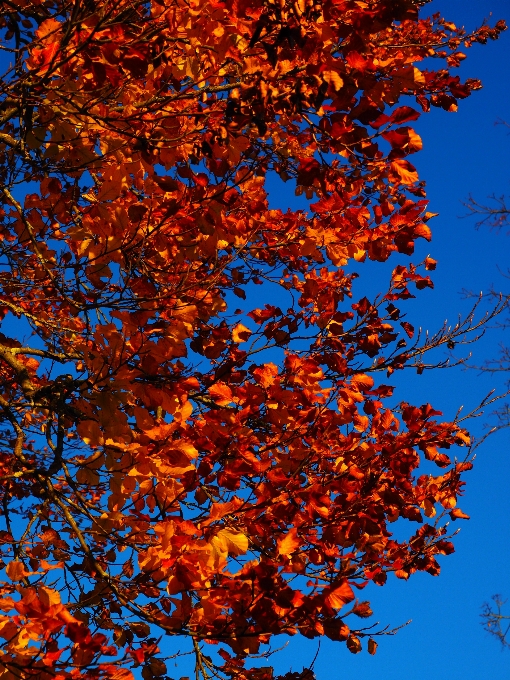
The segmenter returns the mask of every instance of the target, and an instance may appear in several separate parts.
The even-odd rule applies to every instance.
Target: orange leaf
[[[351,383],[354,388],[360,392],[363,392],[369,390],[373,387],[374,383],[374,379],[372,377],[365,374],[354,374],[351,379]]]
[[[412,153],[416,152],[422,149],[423,143],[421,138],[412,128],[408,128],[409,141],[408,142],[407,149]]]
[[[297,535],[297,528],[294,527],[282,538],[277,541],[277,551],[278,555],[289,556],[298,549],[301,544],[301,542]]]
[[[452,520],[463,519],[469,520],[470,516],[462,511],[460,508],[455,508],[449,513]]]
[[[249,338],[252,333],[252,331],[241,323],[239,323],[232,329],[232,338],[235,343],[239,343],[246,342]]]
[[[425,240],[430,241],[432,237],[432,233],[430,228],[426,225],[422,223],[415,226],[414,231],[415,236],[418,237],[424,238]]]
[[[411,185],[418,181],[418,174],[415,167],[405,159],[398,159],[391,162],[390,167],[393,174],[402,184]]]
[[[221,406],[225,406],[232,402],[233,398],[232,391],[229,386],[222,382],[217,382],[209,388],[209,392],[214,399],[217,404]]]
[[[77,425],[77,429],[78,433],[85,443],[91,446],[97,446],[101,443],[103,443],[103,436],[99,426],[97,422],[92,420],[83,420]]]
[[[40,600],[44,607],[48,608],[52,606],[60,603],[60,594],[56,591],[43,586],[38,589],[39,600]]]
[[[358,637],[352,634],[351,634],[348,639],[346,645],[347,643],[347,647],[351,653],[356,654],[360,652],[362,648],[361,643]]]
[[[328,70],[329,71],[324,71],[322,75],[325,82],[332,86],[334,90],[339,91],[343,86],[344,82],[340,75],[336,71]]]
[[[225,547],[229,554],[237,556],[245,554],[247,552],[249,544],[248,539],[245,534],[227,529],[223,529],[218,532],[215,538],[217,538]]]
[[[368,618],[373,615],[373,612],[368,601],[364,601],[355,605],[353,608],[353,613],[361,618]]]
[[[253,371],[253,375],[255,379],[258,383],[264,387],[268,387],[274,384],[276,377],[278,373],[278,369],[276,365],[272,363],[267,363],[262,366],[257,368]]]
[[[409,579],[409,574],[408,572],[401,569],[395,571],[395,576],[400,579],[407,580]]]
[[[413,66],[407,66],[402,68],[397,72],[395,77],[399,80],[402,86],[412,91],[419,89],[426,84],[426,80],[424,74],[417,68]]]
[[[62,24],[54,18],[50,18],[43,21],[40,25],[36,31],[36,35],[39,39],[43,39],[56,33],[62,29]]]
[[[24,564],[18,560],[14,560],[9,563],[6,568],[6,572],[11,581],[21,581],[28,573],[25,568]]]
[[[346,604],[355,599],[354,593],[348,581],[344,581],[340,586],[330,591],[326,597],[326,601],[329,606],[335,609],[341,609]]]

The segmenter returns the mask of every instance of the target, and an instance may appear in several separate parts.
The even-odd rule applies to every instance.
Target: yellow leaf
[[[232,330],[232,340],[236,343],[246,342],[249,338],[252,333],[252,331],[242,324],[238,323]]]
[[[329,70],[322,73],[323,79],[337,91],[341,89],[344,83],[343,80],[337,72]]]
[[[236,556],[244,554],[247,552],[249,543],[245,534],[227,529],[223,529],[218,532],[215,538],[220,541],[228,553]]]
[[[301,542],[297,535],[297,528],[292,528],[282,539],[277,540],[277,547],[278,555],[290,556],[294,552],[299,548]]]
[[[417,152],[423,148],[423,143],[421,137],[411,128],[409,128],[408,131],[409,143],[408,141],[407,147],[410,152]]]

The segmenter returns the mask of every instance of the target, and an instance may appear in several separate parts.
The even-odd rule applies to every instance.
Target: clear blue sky
[[[314,667],[319,680],[423,680],[429,677],[440,680],[510,680],[510,651],[502,652],[497,640],[485,633],[480,624],[481,606],[496,593],[506,594],[510,614],[510,429],[494,434],[479,450],[473,471],[466,475],[466,493],[459,505],[472,519],[450,525],[461,530],[454,540],[457,553],[441,559],[442,574],[438,577],[417,573],[407,583],[391,577],[384,588],[369,587],[360,595],[370,600],[380,625],[397,626],[411,619],[411,623],[393,637],[380,638],[377,653],[373,658],[366,652],[353,656],[344,645],[324,639]],[[433,243],[420,242],[411,261],[418,262],[428,254],[438,260],[438,268],[433,274],[435,289],[422,291],[408,306],[408,319],[414,324],[433,331],[446,319],[453,322],[471,307],[461,290],[485,291],[492,287],[510,292],[510,281],[501,274],[510,268],[510,233],[496,233],[486,228],[476,230],[473,218],[460,219],[467,212],[462,203],[471,194],[481,202],[491,195],[510,194],[510,129],[494,123],[510,118],[510,29],[496,42],[472,47],[459,70],[462,78],[481,78],[484,88],[460,103],[456,114],[435,109],[414,124],[424,142],[424,150],[412,158],[427,186],[429,210],[441,214],[429,224],[433,230]],[[503,393],[506,376],[493,376],[459,368],[416,375],[409,372],[386,381],[398,385],[396,398],[418,404],[429,402],[451,419],[462,404],[466,412],[476,407],[484,396],[494,388]],[[425,15],[440,11],[446,19],[471,30],[492,14],[492,22],[502,18],[510,24],[510,0],[436,0],[422,10]],[[274,655],[270,661],[280,673],[309,666],[317,650],[317,640],[283,637],[274,641],[274,647],[288,643],[287,649]],[[373,293],[384,288],[390,269],[407,258],[398,254],[385,265],[369,263],[355,266],[361,277],[355,296],[366,283]],[[499,342],[510,344],[510,329],[506,336],[494,328],[474,347],[472,364],[497,355]],[[270,197],[274,208],[305,207],[302,199],[295,199],[291,185],[275,181]],[[182,658],[174,669],[169,663],[169,674],[175,678],[192,672],[188,662]],[[470,424],[470,431],[477,437],[485,432],[489,413]]]
[[[510,651],[502,652],[497,641],[484,632],[480,624],[481,605],[496,593],[506,594],[510,614],[510,430],[492,436],[478,451],[475,469],[466,476],[466,493],[459,505],[472,519],[450,525],[462,530],[455,539],[456,553],[441,560],[442,572],[439,578],[417,573],[407,582],[390,579],[384,588],[370,587],[361,594],[371,600],[380,624],[396,626],[412,618],[412,623],[395,636],[382,638],[374,658],[365,653],[352,656],[343,644],[323,640],[315,668],[319,680],[405,680],[421,680],[430,676],[437,680],[510,680]],[[424,150],[412,159],[428,186],[429,209],[441,215],[430,223],[433,230],[433,243],[422,242],[412,259],[415,263],[428,254],[438,260],[438,269],[433,273],[434,291],[424,290],[409,306],[409,319],[417,325],[434,331],[446,318],[454,323],[459,313],[468,311],[469,303],[462,296],[462,288],[478,292],[493,287],[510,292],[510,282],[500,274],[510,267],[510,234],[475,229],[475,220],[459,218],[467,213],[462,203],[471,194],[481,200],[492,194],[510,194],[510,129],[494,123],[502,118],[510,121],[510,29],[496,42],[472,47],[460,70],[461,78],[479,77],[485,87],[460,103],[457,114],[436,109],[415,124],[424,141]],[[398,399],[418,404],[429,402],[452,418],[461,404],[468,412],[494,387],[504,390],[504,379],[457,368],[416,376],[410,372],[398,378]],[[494,21],[503,18],[510,24],[510,0],[436,0],[422,10],[428,14],[439,10],[450,21],[471,30],[492,12]],[[280,673],[310,665],[317,649],[317,641],[291,638],[286,650],[275,655],[271,661]],[[474,348],[473,364],[494,355],[505,336],[494,329]],[[272,194],[273,206],[285,209],[296,205],[291,186],[281,184]],[[367,264],[358,267],[362,287],[365,267],[371,287],[387,280],[384,266]],[[484,433],[485,416],[471,423],[470,430],[478,436]],[[181,675],[183,668],[169,668],[170,675]],[[398,255],[390,261],[391,267],[406,258]],[[505,340],[510,345],[510,330]]]
[[[472,519],[451,524],[452,529],[462,529],[455,539],[456,553],[441,559],[442,574],[438,577],[417,573],[407,583],[391,577],[385,587],[369,586],[361,595],[372,602],[376,621],[392,627],[413,620],[395,636],[380,638],[377,653],[373,658],[366,651],[354,656],[342,644],[323,639],[314,668],[319,680],[439,680],[510,680],[510,650],[503,653],[497,641],[484,631],[480,624],[481,606],[496,593],[506,594],[510,614],[510,429],[494,434],[479,450],[473,471],[466,475],[466,493],[459,505]],[[435,109],[414,124],[424,142],[424,150],[412,158],[427,186],[429,210],[441,214],[429,224],[433,230],[433,243],[419,242],[412,262],[418,262],[428,254],[438,260],[438,268],[433,274],[435,289],[422,291],[408,306],[408,319],[415,325],[434,331],[447,319],[453,323],[472,306],[461,290],[485,291],[492,287],[510,292],[510,281],[501,274],[510,268],[510,234],[475,228],[475,219],[460,219],[467,212],[462,203],[470,194],[482,201],[492,194],[510,194],[510,129],[494,123],[510,118],[510,29],[496,42],[472,47],[459,70],[462,78],[481,78],[484,88],[461,102],[456,114]],[[415,375],[412,371],[385,381],[398,386],[396,397],[419,405],[428,402],[452,419],[461,404],[466,412],[476,407],[491,388],[504,392],[505,376],[493,376],[459,368]],[[492,14],[492,22],[502,18],[510,24],[510,0],[436,0],[422,10],[425,15],[440,11],[446,19],[471,30]],[[260,665],[272,664],[278,673],[309,667],[317,651],[317,640],[284,637],[274,640],[273,648],[288,643],[287,648]],[[382,291],[392,267],[407,260],[398,254],[385,265],[369,263],[355,266],[360,275],[358,293],[367,285],[372,292]],[[510,329],[506,336],[494,328],[472,349],[472,364],[497,355],[500,342],[510,343]],[[291,185],[274,181],[270,195],[273,208],[306,207],[303,198],[295,199]],[[191,658],[185,657],[167,669],[172,678],[192,674]],[[485,432],[489,413],[470,424],[471,433],[479,437]],[[166,653],[176,652],[177,643],[162,646]]]
[[[430,676],[437,680],[510,680],[510,651],[502,652],[496,640],[483,631],[480,625],[481,604],[498,592],[510,598],[510,429],[492,436],[479,450],[474,470],[466,476],[466,493],[459,506],[472,517],[469,522],[455,522],[462,530],[455,539],[456,553],[441,560],[442,572],[438,578],[418,573],[407,582],[390,579],[384,588],[371,587],[365,591],[381,623],[396,626],[412,618],[412,623],[393,637],[381,638],[375,658],[364,652],[353,657],[341,643],[324,642],[314,667],[319,679],[420,680]],[[467,310],[468,304],[461,294],[463,288],[475,291],[487,290],[490,286],[510,292],[510,281],[500,274],[510,267],[510,234],[475,228],[474,219],[459,219],[466,211],[461,202],[471,194],[481,200],[492,194],[510,194],[510,130],[494,122],[510,118],[510,29],[496,42],[471,48],[460,70],[462,78],[479,77],[485,87],[460,103],[457,114],[436,109],[415,124],[424,141],[424,150],[413,158],[428,188],[429,209],[441,215],[429,224],[433,229],[433,242],[421,244],[413,262],[428,254],[438,260],[438,269],[433,274],[435,290],[425,290],[409,307],[409,317],[420,326],[433,330],[447,318],[455,322],[458,313]],[[472,409],[494,386],[502,392],[505,380],[473,371],[453,369],[415,376],[408,372],[399,382],[399,397],[418,404],[429,402],[452,418],[460,405]],[[510,0],[436,0],[422,10],[428,14],[437,11],[458,25],[473,28],[492,12],[493,20],[504,18],[510,24]],[[272,657],[278,671],[297,670],[310,664],[318,647],[316,641],[291,639],[286,651]],[[506,337],[494,329],[474,349],[473,364],[496,354],[498,346]],[[480,435],[484,432],[485,417],[471,423],[471,432]],[[285,208],[284,198],[279,194],[279,207]],[[505,340],[510,345],[510,330]]]
[[[455,539],[456,553],[441,560],[442,572],[438,578],[416,573],[408,582],[390,579],[384,588],[370,587],[361,594],[371,601],[381,625],[397,626],[412,618],[412,623],[393,637],[380,638],[376,656],[349,654],[344,644],[324,640],[314,667],[319,680],[426,680],[510,680],[510,651],[502,654],[497,642],[482,630],[479,617],[482,604],[497,592],[507,595],[510,614],[510,429],[494,435],[479,450],[474,470],[466,476],[467,488],[459,507],[472,516],[470,521],[453,524],[462,531]],[[462,288],[478,292],[493,287],[510,292],[510,281],[500,274],[510,267],[510,234],[475,229],[474,219],[459,219],[467,211],[461,204],[470,193],[481,201],[491,194],[510,194],[510,129],[494,123],[500,119],[510,120],[510,29],[496,42],[473,47],[459,70],[463,78],[480,77],[485,88],[461,102],[457,114],[435,109],[415,125],[423,140],[425,149],[412,159],[428,187],[429,209],[441,215],[429,224],[433,229],[433,242],[420,244],[412,261],[419,262],[427,253],[438,260],[434,290],[424,290],[409,306],[409,318],[414,324],[434,331],[447,318],[453,322],[470,305],[461,295]],[[494,387],[503,392],[504,379],[454,368],[417,376],[410,372],[398,377],[398,399],[420,404],[429,402],[451,418],[462,403],[466,411],[474,407]],[[492,12],[494,21],[503,18],[510,24],[510,0],[435,0],[422,11],[439,11],[449,20],[472,29]],[[317,650],[317,642],[301,638],[283,638],[274,644],[289,642],[287,649],[273,656],[271,662],[280,673],[309,666]],[[474,348],[473,364],[496,354],[498,346],[506,338],[494,329]],[[386,282],[384,265],[359,265],[360,287],[368,277],[374,287],[382,272],[381,290]],[[273,206],[283,209],[297,205],[291,189],[285,184],[272,193]],[[175,669],[170,662],[168,673],[173,678],[191,673],[189,661],[182,659]],[[470,428],[474,435],[483,434],[486,418],[479,418]],[[401,255],[389,261],[392,267],[406,259]],[[169,653],[176,651],[173,642],[165,650]],[[510,345],[510,330],[505,341]]]

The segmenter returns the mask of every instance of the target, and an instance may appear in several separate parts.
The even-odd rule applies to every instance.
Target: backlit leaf
[[[355,599],[354,593],[350,585],[346,580],[340,586],[336,587],[329,591],[326,597],[326,601],[332,608],[341,609],[346,604]]]
[[[296,528],[292,528],[285,536],[277,541],[277,550],[279,555],[289,556],[298,549],[301,544],[301,541],[298,536]]]
[[[27,572],[24,565],[21,561],[15,560],[9,563],[6,568],[6,573],[10,580],[15,582],[20,581],[27,575]]]

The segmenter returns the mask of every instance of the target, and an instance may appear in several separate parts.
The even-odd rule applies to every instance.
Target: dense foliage
[[[164,635],[189,637],[199,677],[269,678],[271,671],[245,668],[247,656],[261,652],[274,634],[325,636],[360,651],[371,609],[360,597],[369,581],[383,586],[390,571],[405,579],[418,570],[438,574],[437,555],[452,553],[443,519],[466,517],[456,504],[469,461],[454,462],[445,451],[470,440],[458,422],[444,422],[430,405],[397,404],[392,387],[375,379],[411,365],[423,371],[426,351],[462,338],[471,321],[420,342],[398,305],[429,285],[435,261],[397,266],[377,299],[357,298],[352,286],[363,261],[385,262],[394,252],[412,255],[416,238],[431,239],[424,187],[408,157],[423,145],[410,124],[432,105],[450,111],[481,84],[452,74],[465,55],[458,49],[499,36],[503,22],[468,35],[440,17],[424,18],[420,0],[21,0],[0,2],[4,74],[0,81],[0,317],[0,457],[4,522],[0,544],[5,569],[0,580],[0,678],[129,679],[138,667],[145,680],[166,675]],[[309,211],[270,209],[265,184],[276,174],[312,202]],[[204,653],[203,642],[219,644],[220,662]],[[399,537],[397,541],[390,524],[399,519]]]

